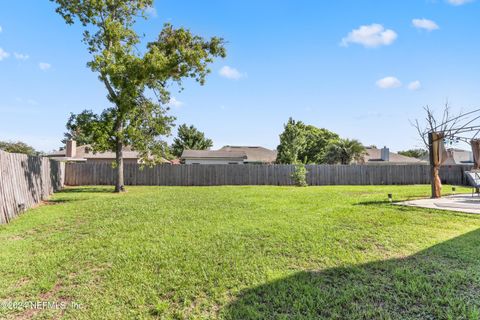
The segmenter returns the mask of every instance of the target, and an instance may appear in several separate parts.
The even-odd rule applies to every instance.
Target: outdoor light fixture
[[[391,204],[393,200],[393,196],[392,193],[389,193],[388,196],[389,201]]]

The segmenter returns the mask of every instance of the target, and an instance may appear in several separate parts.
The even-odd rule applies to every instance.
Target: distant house
[[[277,156],[277,151],[269,149],[259,146],[225,146],[218,150],[220,151],[239,152],[244,152],[247,157],[244,161],[244,163],[255,164],[253,163],[262,164],[270,164],[275,163]]]
[[[385,147],[381,149],[374,147],[366,147],[366,153],[363,159],[360,163],[365,164],[379,164],[383,163],[394,164],[418,164],[427,163],[424,160],[411,157],[405,156],[392,152],[390,152],[389,148]]]
[[[474,162],[473,155],[472,151],[454,148],[448,148],[447,151],[448,158],[447,159],[443,164],[444,165],[473,165]],[[425,160],[423,161],[429,162],[429,156],[427,155],[421,159]]]
[[[182,162],[186,164],[270,164],[275,162],[277,154],[276,150],[272,150],[258,146],[225,146],[218,150],[184,150],[181,157]]]
[[[76,145],[76,141],[72,140],[67,141],[65,149],[57,151],[47,154],[47,156],[55,160],[73,162],[101,163],[105,163],[110,164],[115,161],[116,157],[116,152],[98,152],[94,153],[88,145],[78,146]],[[133,150],[129,147],[125,147],[123,150],[123,155],[124,163],[141,163],[139,152]],[[169,163],[168,159],[163,161],[166,163]]]
[[[182,162],[186,164],[243,164],[245,159],[248,158],[244,152],[234,152],[215,150],[184,150],[181,157]]]
[[[448,159],[445,161],[444,165],[465,164],[473,164],[473,155],[472,151],[465,150],[453,148],[449,148],[451,149],[447,149]]]

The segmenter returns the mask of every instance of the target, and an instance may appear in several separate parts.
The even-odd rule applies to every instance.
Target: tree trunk
[[[123,144],[121,141],[117,140],[116,153],[116,161],[117,169],[116,171],[117,175],[116,179],[115,192],[119,193],[121,192],[125,192],[124,181],[124,170],[123,149]]]
[[[119,193],[124,192],[125,192],[124,181],[124,170],[123,147],[123,142],[121,138],[120,138],[122,130],[123,130],[123,126],[120,120],[119,119],[116,128],[117,137],[116,140],[116,162],[117,168],[116,172],[117,174],[115,188],[115,192]]]
[[[434,167],[433,170],[433,176],[432,178],[434,182],[433,185],[433,191],[432,198],[441,198],[441,194],[442,186],[441,180],[439,174],[439,167]]]
[[[433,144],[434,142],[433,132],[428,134],[429,150],[429,157],[431,169],[431,197],[434,198],[441,198],[441,180],[439,174],[439,167],[435,162],[435,156],[437,156],[433,154],[438,150],[434,150]]]

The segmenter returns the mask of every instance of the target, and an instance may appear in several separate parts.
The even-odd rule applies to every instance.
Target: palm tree
[[[350,164],[353,160],[358,161],[362,159],[366,152],[365,148],[358,140],[354,139],[340,139],[333,142],[327,147],[324,158],[324,162],[331,164]]]

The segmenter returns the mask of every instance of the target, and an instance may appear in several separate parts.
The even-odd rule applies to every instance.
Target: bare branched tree
[[[444,104],[442,115],[439,119],[434,112],[428,105],[423,108],[426,113],[425,124],[420,124],[419,120],[411,121],[412,126],[416,129],[422,141],[427,149],[431,146],[428,140],[428,133],[433,132],[441,132],[445,135],[449,132],[448,136],[443,136],[448,139],[451,135],[450,132],[455,129],[459,121],[462,119],[463,115],[452,116],[450,107],[448,101]]]
[[[437,117],[429,106],[423,107],[426,113],[425,124],[423,125],[417,120],[411,123],[416,129],[421,139],[426,147],[429,151],[431,170],[432,192],[432,198],[437,198],[441,196],[441,182],[439,174],[439,170],[442,164],[446,159],[446,155],[442,156],[442,153],[445,153],[444,142],[455,142],[462,141],[469,142],[479,134],[480,130],[480,125],[472,125],[476,120],[480,119],[480,109],[475,110],[453,116],[448,101],[445,104],[441,117]]]

